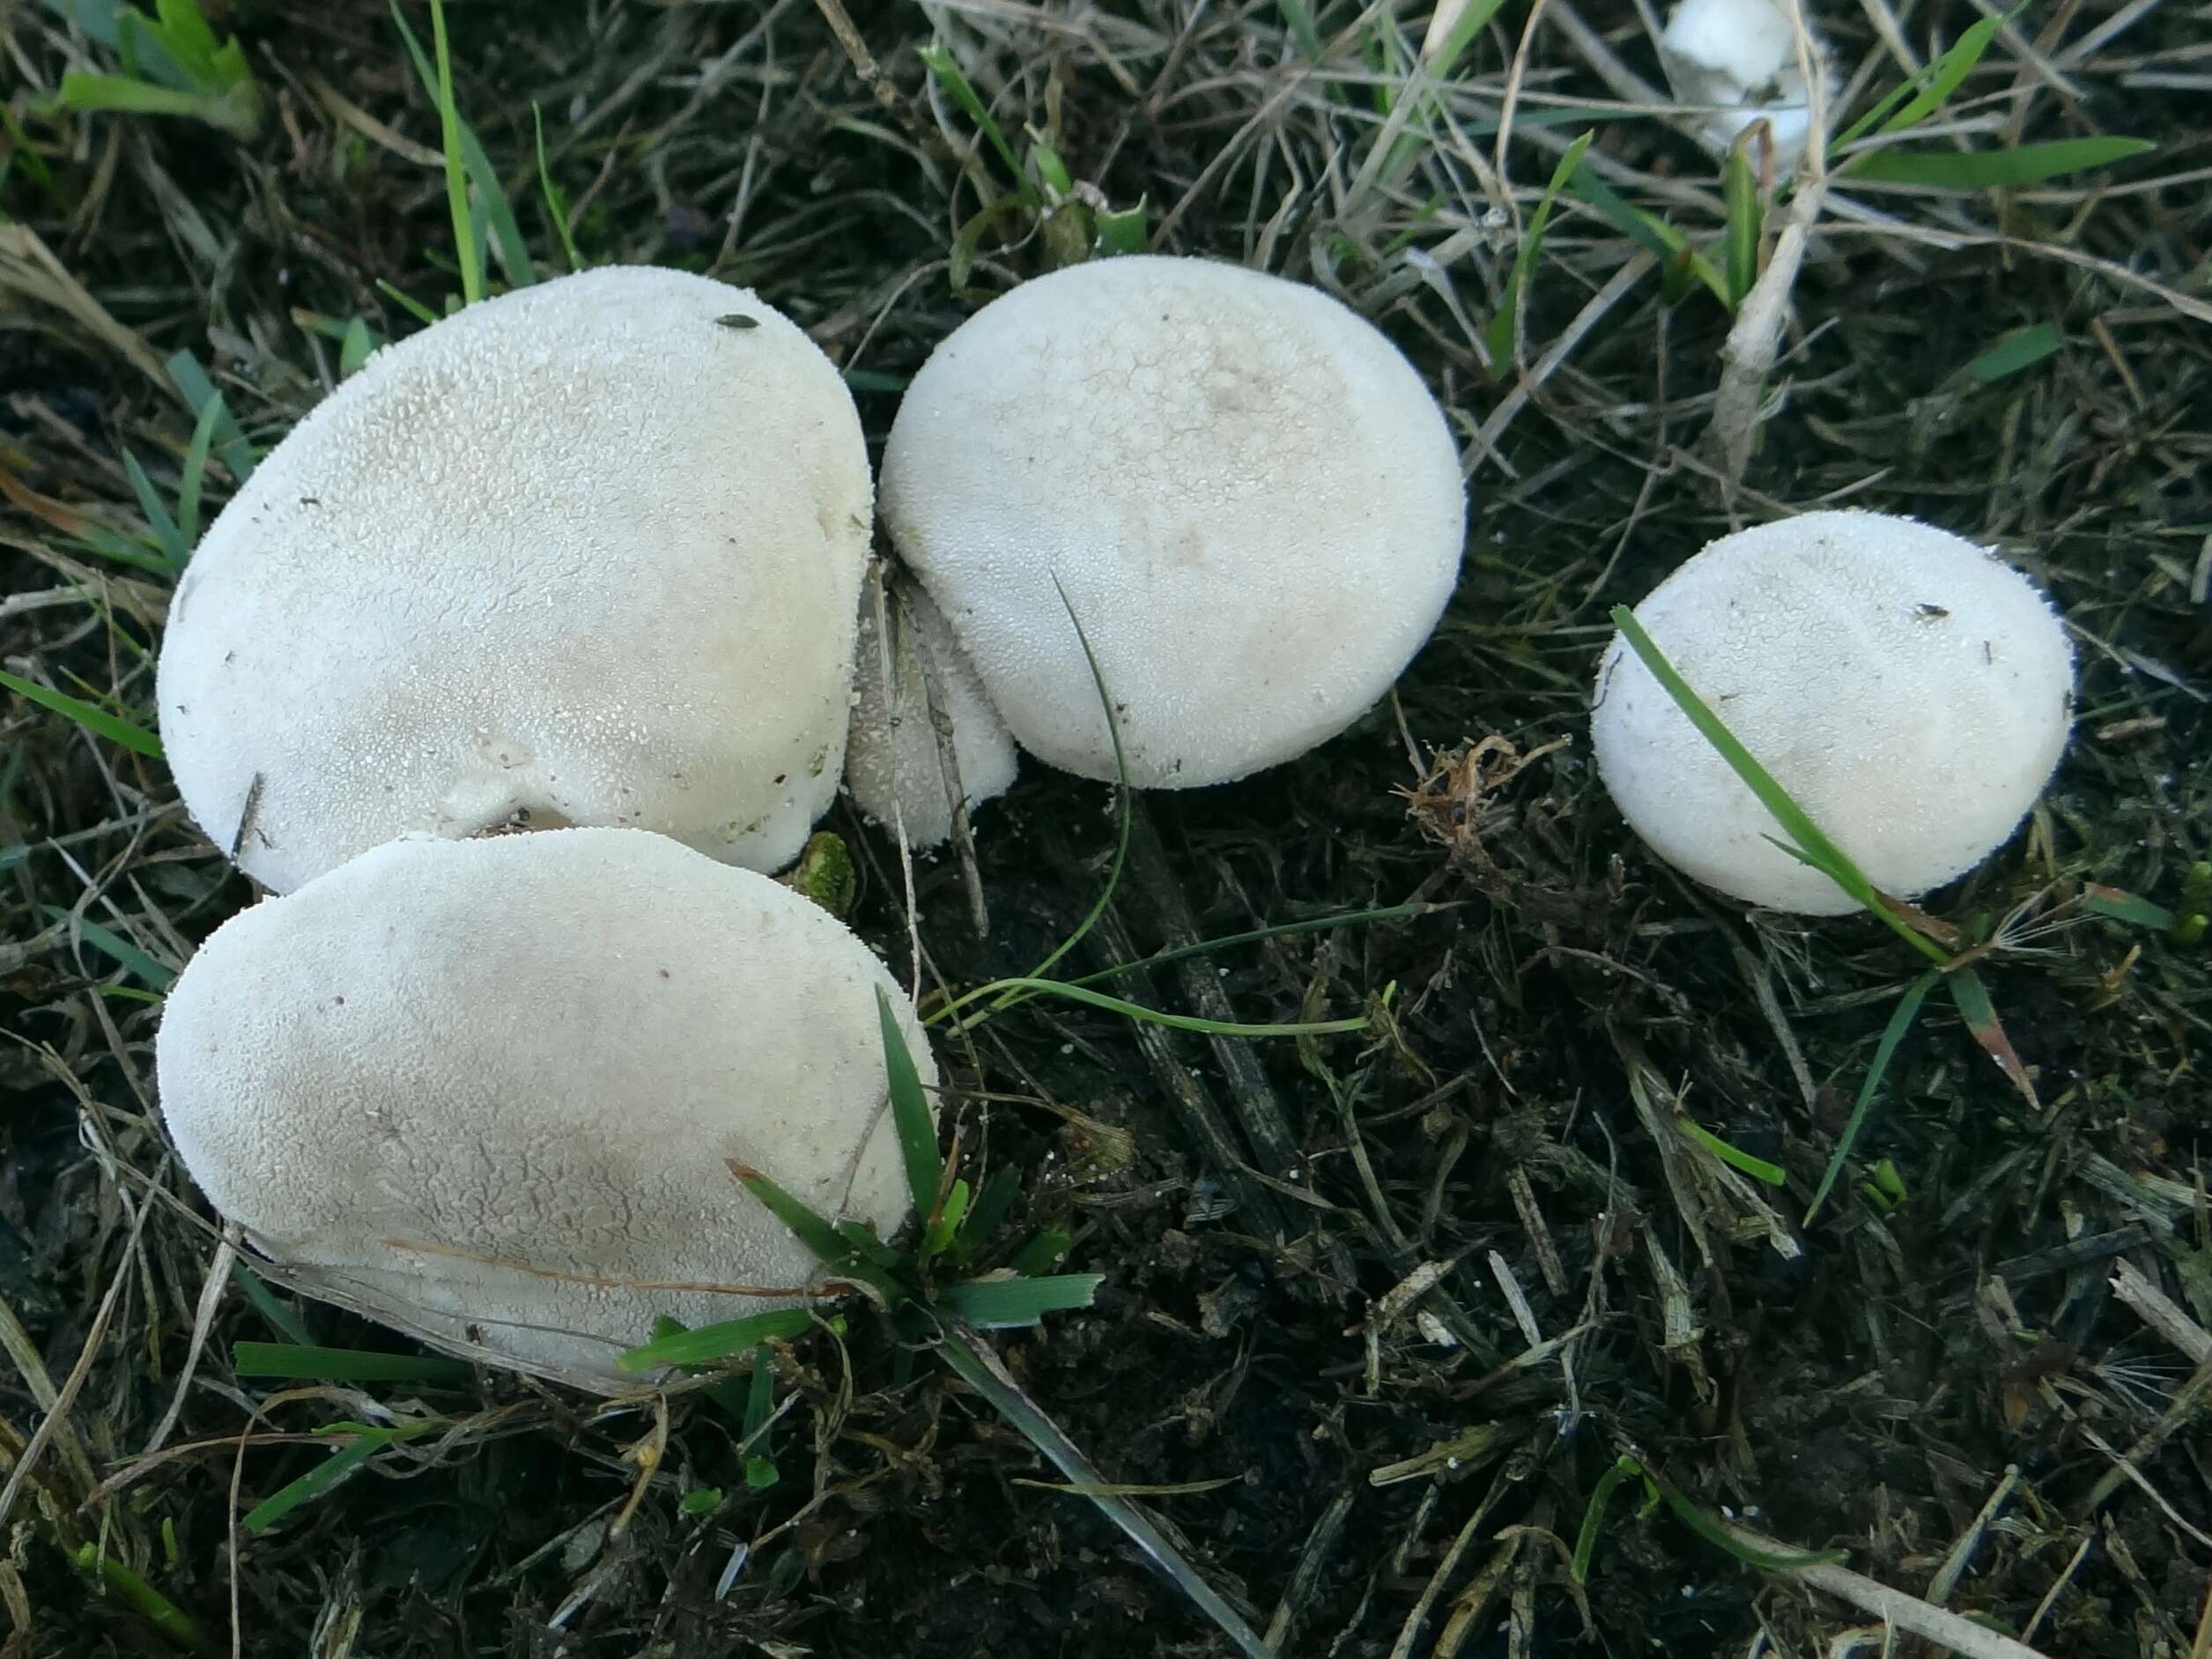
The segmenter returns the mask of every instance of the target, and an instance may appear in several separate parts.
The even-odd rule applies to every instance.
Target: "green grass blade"
[[[980,1329],[1025,1328],[1036,1325],[1048,1313],[1078,1310],[1091,1306],[1104,1274],[1091,1273],[972,1280],[943,1286],[935,1304]]]
[[[2024,9],[2024,5],[2010,13],[1985,17],[1968,27],[1950,48],[1920,73],[1888,94],[1829,144],[1831,155],[1876,129],[1887,135],[1914,126],[1941,107],[1979,63],[2001,26]],[[1843,162],[1838,171],[1849,171],[1852,162]]]
[[[2064,344],[2060,330],[2053,323],[2045,322],[2011,331],[1969,361],[1966,367],[1967,376],[1979,385],[1991,385],[2026,369],[2056,353]]]
[[[1970,966],[1957,967],[1945,977],[1955,1005],[1978,1044],[1986,1050],[2031,1108],[2040,1106],[2032,1080],[2009,1040],[1977,969]]]
[[[1840,1563],[1849,1558],[1846,1551],[1768,1551],[1748,1544],[1656,1471],[1645,1468],[1641,1473],[1658,1491],[1677,1519],[1698,1536],[1744,1563],[1769,1571],[1787,1571],[1817,1565]]]
[[[81,917],[74,919],[73,928],[84,939],[135,974],[158,993],[166,991],[174,980],[177,971],[158,961],[122,936],[95,922]],[[62,907],[47,905],[41,907],[51,920],[71,921],[72,912]]]
[[[758,1348],[764,1342],[792,1339],[812,1329],[817,1317],[808,1307],[775,1310],[673,1332],[622,1353],[616,1361],[620,1369],[635,1373],[670,1366],[712,1366],[735,1354]]]
[[[1607,1507],[1620,1485],[1642,1474],[1641,1465],[1633,1458],[1624,1455],[1600,1478],[1587,1504],[1571,1562],[1571,1576],[1577,1585],[1586,1583]]]
[[[1726,277],[1712,262],[1692,248],[1687,237],[1674,226],[1621,196],[1607,181],[1586,167],[1577,170],[1568,181],[1568,190],[1660,261],[1664,279],[1670,285],[1679,285],[1687,275],[1698,280],[1724,305],[1730,304]],[[1671,299],[1676,287],[1668,285],[1668,293]]]
[[[1322,44],[1307,0],[1278,0],[1278,8],[1286,26],[1308,61],[1318,61],[1322,55]]]
[[[1724,759],[1785,833],[1797,855],[1834,881],[1842,890],[1934,961],[1947,962],[1949,959],[1939,945],[1915,929],[1887,905],[1865,875],[1820,829],[1680,675],[1628,608],[1616,605],[1610,615],[1623,637],[1690,722]]]
[[[466,1387],[473,1381],[473,1369],[463,1361],[449,1358],[277,1343],[241,1341],[233,1344],[233,1369],[240,1378],[351,1382],[388,1381],[452,1388]]]
[[[1886,150],[1870,152],[1854,160],[1847,176],[1854,182],[1875,181],[1962,190],[2023,187],[2078,171],[2105,167],[2155,151],[2157,145],[2150,140],[2116,137],[2097,137],[2024,144],[2003,151],[1973,152]]]
[[[1217,1021],[1151,1009],[1065,981],[1025,977],[995,981],[960,999],[962,1004],[995,992],[1019,991],[1076,1002],[1144,1022],[1202,1034],[1254,1038],[1288,1037],[1341,1033],[1367,1029],[1368,1022],[1365,1017],[1331,1020],[1261,1025]],[[970,1029],[989,1018],[992,1009],[960,1022],[955,1029]],[[948,1018],[961,1004],[956,1003],[936,1011],[930,1023]]]
[[[1107,256],[1143,253],[1150,243],[1149,214],[1145,198],[1142,197],[1130,209],[1099,211],[1095,218],[1097,252]]]
[[[196,418],[203,416],[211,402],[217,407],[213,435],[214,451],[236,482],[241,485],[252,476],[257,460],[244,433],[211,377],[189,352],[179,352],[165,361],[166,371]]]
[[[182,464],[175,530],[184,554],[174,561],[181,569],[199,537],[201,505],[207,465],[218,421],[224,411],[220,400],[211,400],[200,411]]]
[[[1724,197],[1727,215],[1724,236],[1724,270],[1730,310],[1739,308],[1757,281],[1763,215],[1757,177],[1751,164],[1749,148],[1757,130],[1756,125],[1730,146],[1724,167]]]
[[[917,54],[932,76],[947,90],[996,152],[1008,173],[1027,199],[1034,195],[1014,149],[949,50],[939,42],[917,48]]]
[[[127,1606],[174,1644],[190,1652],[211,1653],[215,1648],[204,1629],[138,1574],[114,1556],[102,1553],[98,1544],[87,1543],[78,1545],[70,1558],[78,1569],[100,1581],[107,1595]]]
[[[296,1508],[327,1492],[388,1445],[414,1439],[439,1426],[435,1419],[420,1419],[393,1429],[359,1425],[334,1426],[333,1432],[352,1433],[359,1437],[339,1449],[307,1474],[287,1485],[247,1514],[243,1522],[249,1531],[260,1534]]]
[[[1764,1183],[1779,1188],[1787,1183],[1787,1173],[1779,1166],[1736,1147],[1705,1129],[1685,1115],[1677,1114],[1677,1125],[1701,1146],[1727,1165]]]
[[[1585,132],[1572,142],[1558,161],[1527,228],[1498,307],[1489,326],[1486,337],[1492,376],[1502,378],[1513,363],[1521,311],[1528,282],[1539,262],[1545,231],[1557,197],[1578,170],[1594,137],[1594,130]]]
[[[570,207],[566,196],[551,179],[544,144],[541,107],[534,101],[532,106],[536,164],[542,197],[572,273],[585,270],[585,263],[568,225]]]
[[[1025,1241],[1009,1263],[1010,1270],[1025,1276],[1036,1277],[1045,1275],[1065,1257],[1072,1243],[1072,1236],[1062,1231],[1049,1228],[1039,1231]]]
[[[1809,1226],[1821,1210],[1841,1174],[1899,1045],[1911,1028],[1927,996],[1942,974],[1940,969],[1930,969],[1913,981],[1900,998],[1884,1030],[1850,1115],[1801,1222]]]
[[[733,1175],[754,1198],[770,1211],[833,1275],[868,1285],[892,1307],[907,1299],[906,1290],[875,1264],[864,1259],[854,1243],[843,1237],[831,1222],[758,1171],[732,1160],[730,1166]]]
[[[877,992],[880,1033],[888,1083],[891,1107],[917,1216],[928,1224],[935,1213],[944,1174],[935,1120],[890,996],[879,987]]]
[[[418,72],[429,87],[440,116],[445,177],[450,219],[459,263],[464,303],[474,304],[485,296],[485,284],[467,185],[467,165],[462,144],[462,120],[455,101],[450,56],[442,0],[431,0],[434,73],[395,0],[390,0],[390,12]]]
[[[440,320],[436,313],[384,278],[376,278],[377,288],[425,326],[433,324]]]
[[[1247,1621],[1208,1582],[1141,1508],[1118,1494],[1068,1436],[1028,1397],[980,1335],[956,1324],[948,1327],[937,1352],[949,1367],[1029,1441],[1113,1522],[1224,1632],[1247,1659],[1276,1659],[1273,1651]]]
[[[190,544],[182,535],[134,454],[127,449],[122,452],[122,462],[127,477],[153,537],[162,550],[165,563],[171,570],[181,569]]]
[[[313,1346],[305,1327],[295,1312],[278,1299],[270,1286],[243,1261],[233,1261],[233,1279],[270,1327],[278,1332],[286,1344],[302,1347]]]
[[[142,755],[159,759],[164,752],[155,734],[88,703],[0,670],[0,685],[33,703],[70,718],[90,731]]]
[[[2176,913],[2140,896],[2108,886],[2091,885],[2085,887],[2082,902],[2083,908],[2106,917],[2160,932],[2171,932],[2179,920]]]
[[[1020,1177],[1014,1166],[1002,1164],[988,1175],[961,1221],[959,1230],[965,1254],[983,1248],[1004,1222],[1020,1190]]]

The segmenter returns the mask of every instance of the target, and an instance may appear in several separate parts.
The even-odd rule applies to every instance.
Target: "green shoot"
[[[0,685],[33,703],[70,718],[89,731],[133,752],[156,759],[164,754],[159,737],[151,731],[87,702],[0,670]]]
[[[98,1581],[103,1591],[150,1624],[172,1643],[190,1652],[210,1652],[211,1640],[199,1624],[123,1562],[102,1552],[97,1544],[87,1542],[78,1546],[70,1557],[76,1568]]]
[[[212,405],[211,448],[237,483],[242,485],[253,473],[257,460],[241,429],[207,372],[189,352],[179,352],[166,360],[165,367],[177,389],[195,413],[196,420],[207,418]]]
[[[176,975],[177,971],[158,961],[125,938],[104,926],[82,917],[72,918],[72,913],[61,906],[48,905],[41,907],[51,920],[71,921],[74,930],[87,943],[96,947],[139,977],[156,992],[166,992]]]
[[[1787,1181],[1787,1173],[1777,1166],[1747,1152],[1716,1136],[1684,1115],[1677,1114],[1676,1124],[1702,1147],[1727,1165],[1769,1185],[1780,1188]]]
[[[1513,364],[1528,283],[1540,258],[1544,233],[1557,197],[1579,169],[1595,134],[1590,130],[1572,142],[1556,166],[1549,183],[1526,229],[1496,315],[1492,317],[1485,337],[1492,378],[1504,379]]]
[[[671,1332],[621,1355],[617,1363],[625,1371],[648,1371],[671,1366],[708,1366],[775,1340],[788,1340],[804,1333],[817,1322],[816,1315],[805,1307],[773,1310],[737,1319]]]
[[[193,0],[158,0],[157,18],[120,5],[105,13],[107,28],[94,29],[86,9],[48,2],[65,17],[83,22],[96,40],[117,52],[121,73],[107,74],[72,70],[63,74],[55,101],[59,107],[76,112],[97,111],[196,120],[242,142],[257,137],[265,114],[263,94],[236,38],[220,42]]]
[[[1731,310],[1739,309],[1757,282],[1764,212],[1757,176],[1750,154],[1767,129],[1756,122],[1731,144],[1724,167],[1724,196],[1727,217],[1723,241],[1727,300]]]
[[[1828,145],[1831,156],[1875,130],[1884,135],[1908,130],[1940,109],[1980,61],[2001,27],[2024,11],[2024,4],[2009,12],[1983,17],[1968,27],[1953,45],[1920,73],[1883,97]],[[1853,163],[1831,161],[1831,173],[1848,173]]]
[[[444,1425],[436,1418],[408,1418],[390,1427],[347,1421],[330,1425],[317,1433],[332,1435],[350,1435],[354,1437],[307,1474],[285,1486],[249,1511],[243,1519],[248,1530],[259,1535],[296,1508],[331,1489],[387,1447],[414,1440]]]
[[[545,150],[542,109],[534,101],[532,107],[536,165],[541,192],[549,217],[563,248],[571,272],[582,271],[586,267],[569,226],[570,206],[566,196],[554,181],[551,174]]]
[[[1942,976],[1941,970],[1931,968],[1914,980],[1900,998],[1884,1030],[1846,1125],[1801,1221],[1809,1226],[1820,1211],[1841,1174],[1898,1048],[1911,1028],[1926,997]]]
[[[935,43],[917,49],[917,54],[934,78],[949,93],[992,147],[1015,183],[1017,194],[1025,204],[1034,205],[1038,197],[1010,143],[947,48]]]
[[[2019,145],[2002,151],[1978,152],[1885,150],[1868,152],[1855,159],[1848,175],[1855,182],[1883,182],[1957,190],[2021,188],[2072,173],[2100,167],[2153,152],[2157,146],[2149,140],[2115,137],[2094,137]]]
[[[233,1370],[240,1377],[342,1382],[398,1381],[427,1387],[465,1388],[474,1379],[472,1368],[462,1360],[422,1355],[301,1345],[296,1344],[240,1341],[233,1345]]]

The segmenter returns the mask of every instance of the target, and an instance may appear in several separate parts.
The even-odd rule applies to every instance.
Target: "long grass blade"
[[[1842,1171],[1868,1115],[1875,1095],[1902,1041],[1911,1028],[1927,994],[1942,976],[1941,969],[1930,969],[1914,981],[1900,998],[1883,1033],[1846,1125],[1801,1223],[1809,1226],[1826,1201]]]
[[[1247,1659],[1275,1659],[1275,1654],[1255,1629],[1216,1590],[1138,1507],[1125,1498],[1110,1494],[1114,1487],[1044,1411],[1030,1399],[980,1333],[957,1322],[947,1322],[938,1352],[945,1363],[1076,1485],[1082,1488],[1104,1515],[1124,1532],[1216,1625]]]

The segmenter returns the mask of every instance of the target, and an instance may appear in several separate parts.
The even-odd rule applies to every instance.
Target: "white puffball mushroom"
[[[891,634],[890,679],[886,680],[873,590],[862,589],[855,657],[855,698],[847,753],[847,781],[855,803],[869,818],[886,826],[901,821],[910,847],[925,850],[948,841],[953,832],[952,787],[945,774],[936,716],[949,722],[954,761],[965,808],[970,811],[1012,786],[1019,761],[1012,737],[988,700],[974,670],[949,626],[924,591],[911,583],[896,581],[883,595]]]
[[[1770,123],[1778,172],[1787,175],[1801,158],[1811,120],[1807,81],[1799,63],[1795,34],[1787,12],[1772,0],[1683,0],[1672,11],[1658,42],[1661,64],[1675,97],[1684,103],[1713,107],[1699,126],[1702,137],[1715,151],[1725,152],[1747,128],[1762,118]],[[1809,39],[1817,71],[1825,74],[1824,44],[1815,33]]]
[[[457,838],[512,823],[626,826],[660,831],[724,861],[769,870],[790,861],[835,795],[846,730],[854,611],[871,528],[871,489],[858,413],[837,369],[794,323],[748,291],[672,270],[614,266],[569,276],[470,306],[372,357],[271,451],[211,527],[179,586],[158,666],[160,733],[183,799],[198,824],[263,885],[285,892],[373,846],[416,831]]]
[[[2008,840],[2043,790],[2068,740],[2073,685],[2072,650],[2060,620],[2029,580],[1970,541],[1906,517],[1825,510],[1746,530],[1713,542],[1662,582],[1633,613],[1679,673],[1827,835],[1886,893],[1909,899],[1965,874]],[[1765,838],[1787,836],[1618,634],[1599,670],[1591,733],[1601,776],[1631,826],[1656,855],[1705,885],[1760,906],[1819,916],[1855,908],[1838,886]]]
[[[890,537],[958,633],[991,701],[1023,746],[1053,765],[1098,780],[1116,775],[1109,725],[1070,609],[1088,638],[1117,713],[1131,782],[1144,788],[1194,787],[1233,780],[1291,759],[1337,734],[1380,698],[1431,633],[1455,584],[1464,533],[1465,495],[1455,445],[1440,409],[1410,364],[1377,329],[1318,289],[1232,265],[1182,257],[1128,256],[1091,261],[1022,285],[984,307],[938,346],[907,389],[884,453],[880,497]]]
[[[225,923],[190,960],[168,994],[155,1048],[162,1112],[185,1166],[214,1205],[297,1285],[463,1356],[609,1392],[645,1381],[614,1366],[665,1315],[695,1325],[741,1317],[798,1300],[643,1285],[807,1287],[821,1279],[817,1261],[731,1176],[726,1159],[753,1166],[824,1213],[855,1216],[889,1235],[911,1207],[888,1099],[876,992],[887,993],[926,1087],[936,1072],[910,1005],[873,953],[832,915],[766,876],[719,863],[669,839],[631,829],[566,829],[453,842],[418,836],[388,844]]]

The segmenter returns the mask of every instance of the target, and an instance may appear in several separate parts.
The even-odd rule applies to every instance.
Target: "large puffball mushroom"
[[[1712,107],[1698,130],[1709,146],[1723,152],[1756,121],[1765,120],[1770,125],[1779,172],[1792,172],[1803,153],[1810,123],[1808,83],[1800,63],[1795,33],[1787,11],[1772,0],[1683,0],[1672,12],[1658,42],[1661,62],[1675,97],[1685,103]],[[1809,35],[1816,72],[1825,74],[1824,48],[1817,35]]]
[[[229,920],[194,955],[168,995],[156,1046],[161,1109],[186,1166],[217,1209],[298,1285],[456,1354],[608,1391],[640,1381],[613,1364],[665,1315],[695,1325],[789,1305],[795,1300],[647,1285],[804,1287],[819,1281],[820,1264],[731,1176],[727,1159],[753,1166],[824,1213],[851,1215],[889,1234],[910,1209],[906,1180],[889,1111],[877,993],[887,992],[926,1087],[936,1074],[910,1005],[869,950],[827,913],[774,881],[640,830],[571,829],[455,841],[415,837],[388,844]]]
[[[766,870],[788,862],[833,796],[842,761],[855,607],[870,531],[871,491],[858,414],[837,370],[794,323],[747,291],[675,270],[615,266],[562,278],[471,306],[372,358],[274,448],[212,526],[179,587],[159,663],[161,738],[191,815],[261,883],[285,892],[373,846],[416,831],[457,838],[514,822],[639,826],[667,833],[719,859]]]
[[[1456,449],[1442,412],[1412,367],[1378,330],[1319,290],[1241,268],[1192,259],[1132,256],[1086,263],[1025,284],[987,306],[941,344],[909,386],[887,442],[880,479],[884,518],[894,543],[951,624],[992,702],[1022,745],[1053,765],[1096,779],[1116,776],[1111,730],[1076,623],[1079,621],[1116,710],[1131,782],[1144,788],[1192,787],[1232,780],[1295,757],[1342,730],[1380,697],[1430,634],[1455,583],[1464,531],[1464,493]]]
[[[1709,544],[1635,608],[1635,617],[1684,679],[1821,828],[1884,892],[1911,898],[1966,873],[2010,837],[2048,781],[2068,738],[2073,685],[2072,651],[2060,619],[2027,579],[1968,540],[1907,518],[1827,510],[1749,529]],[[1831,880],[1768,841],[1784,832],[1620,636],[1600,667],[1591,732],[1601,776],[1633,829],[1659,856],[1705,885],[1757,905],[1812,915],[1845,914],[1855,906]]]
[[[1019,759],[1011,736],[991,704],[951,629],[924,591],[906,581],[891,581],[882,596],[891,644],[884,649],[872,586],[862,590],[855,657],[855,696],[847,754],[847,781],[855,803],[869,818],[885,826],[900,825],[911,847],[928,849],[943,844],[952,836],[954,789],[944,766],[939,721],[948,726],[961,799],[968,811],[1002,794],[1013,783]]]

